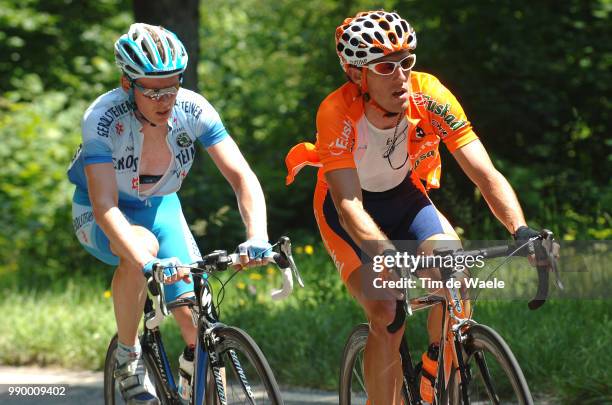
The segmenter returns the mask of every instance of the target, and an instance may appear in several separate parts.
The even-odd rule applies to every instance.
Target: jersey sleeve
[[[109,136],[108,124],[98,112],[95,108],[92,110],[87,110],[82,121],[82,148],[81,153],[83,157],[83,161],[84,165],[88,165],[98,163],[112,163],[112,142]]]
[[[220,142],[228,136],[228,133],[222,122],[219,114],[209,102],[205,98],[198,94],[195,94],[193,101],[199,107],[192,110],[190,109],[187,114],[191,114],[194,118],[193,123],[193,131],[199,142],[206,148],[210,147]]]
[[[355,141],[355,130],[352,122],[342,108],[329,99],[326,99],[321,105],[318,111],[316,120],[317,134],[317,142],[316,147],[322,167],[321,170],[324,173],[334,170],[344,168],[356,168],[355,162],[353,156],[353,149]]]
[[[430,87],[427,92],[431,95],[431,103],[428,107],[430,114],[431,122],[438,134],[451,153],[478,138],[472,128],[471,124],[467,118],[463,109],[454,95],[437,79],[431,76]]]

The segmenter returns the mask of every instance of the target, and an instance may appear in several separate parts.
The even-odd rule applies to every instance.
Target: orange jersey
[[[450,91],[441,84],[437,78],[430,74],[412,71],[410,79],[411,91],[409,107],[405,113],[409,124],[407,148],[411,166],[421,180],[426,182],[427,188],[436,188],[440,187],[441,163],[438,148],[441,139],[451,153],[477,138],[462,108]],[[358,123],[364,116],[364,106],[358,85],[348,82],[333,92],[320,104],[317,116],[317,144],[301,143],[291,149],[286,158],[288,172],[287,184],[291,183],[299,170],[305,165],[319,166],[319,179],[325,172],[342,168],[356,168],[354,153],[354,148],[359,138]]]

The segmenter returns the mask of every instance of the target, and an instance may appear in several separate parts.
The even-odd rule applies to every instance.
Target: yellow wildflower
[[[246,284],[245,283],[240,281],[240,282],[237,283],[236,286],[238,289],[242,289],[241,290],[246,288]]]
[[[112,294],[110,290],[106,290],[103,294],[104,298],[108,299],[111,298]]]
[[[271,276],[272,274],[273,276],[276,271],[275,268],[272,266],[268,266],[266,269],[267,274]]]
[[[252,280],[260,280],[262,279],[262,275],[254,272],[249,274],[249,278]]]
[[[304,248],[304,252],[309,255],[312,255],[314,251],[313,246],[309,245],[306,245]]]

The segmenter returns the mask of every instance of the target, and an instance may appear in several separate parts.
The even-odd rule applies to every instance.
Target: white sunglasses
[[[367,68],[380,75],[392,75],[395,71],[398,66],[405,72],[406,72],[413,68],[416,62],[416,54],[411,54],[399,61],[385,61],[366,65]]]

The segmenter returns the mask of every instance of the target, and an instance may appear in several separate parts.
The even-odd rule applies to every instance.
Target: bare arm
[[[226,139],[206,149],[223,175],[230,184],[236,195],[240,213],[246,228],[247,239],[256,237],[268,241],[266,216],[266,209],[265,200],[262,189],[258,180],[246,161],[232,138],[228,137]]]
[[[493,165],[487,152],[482,144],[479,140],[475,140],[455,151],[453,155],[463,170],[472,181],[479,189],[493,213],[498,219],[508,230],[512,235],[520,226],[527,225],[519,202],[511,186],[506,179]]]
[[[372,256],[381,254],[385,249],[396,249],[365,210],[363,206],[361,189],[357,173],[355,169],[339,169],[325,173],[325,177],[342,226],[350,236],[368,255]],[[376,247],[371,244],[363,243],[367,241],[383,241],[380,245]]]
[[[132,229],[130,224],[118,208],[118,194],[115,176],[115,172],[111,163],[90,164],[85,167],[89,196],[92,206],[95,219],[110,241],[113,252],[120,257],[126,259],[141,269],[148,262],[154,258],[140,241]]]

